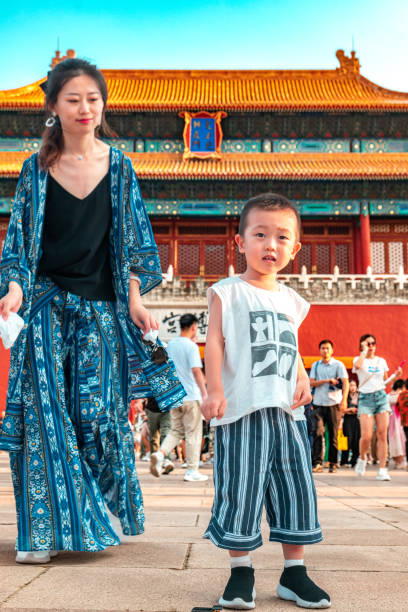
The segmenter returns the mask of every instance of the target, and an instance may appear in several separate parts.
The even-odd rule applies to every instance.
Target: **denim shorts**
[[[383,412],[390,412],[390,406],[388,398],[384,390],[380,390],[370,393],[360,393],[358,400],[358,416],[364,414],[372,416],[379,414]]]

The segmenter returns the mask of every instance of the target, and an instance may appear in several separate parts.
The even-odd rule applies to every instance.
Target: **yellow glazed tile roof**
[[[335,71],[162,71],[104,71],[109,91],[109,109],[117,111],[175,111],[190,110],[261,111],[344,110],[408,110],[408,94],[395,93],[379,87],[358,74],[342,75]]]
[[[16,152],[0,151],[0,178],[13,178],[18,177],[22,167],[23,162],[33,153],[29,152]]]
[[[223,154],[219,160],[183,160],[182,153],[129,153],[134,169],[140,179],[191,180],[246,180],[251,179],[304,180],[408,180],[408,153],[341,153],[334,155],[327,153],[309,153],[279,154],[273,153]],[[0,178],[17,177],[23,162],[30,154],[26,152],[0,152]]]
[[[395,92],[376,85],[360,74],[358,60],[353,54],[349,58],[340,49],[336,54],[340,64],[339,68],[332,70],[116,70],[103,70],[109,91],[108,110],[118,112],[170,112],[202,110],[248,111],[365,111],[408,111],[408,93]],[[40,87],[43,79],[30,85],[16,89],[0,91],[0,110],[28,110],[37,111],[43,108],[44,95]]]
[[[187,179],[215,179],[236,180],[259,179],[294,180],[339,180],[378,179],[391,180],[408,178],[408,154],[355,154],[351,153],[339,154],[266,154],[262,153],[254,154],[223,154],[220,160],[183,160],[182,154],[166,154],[154,153],[140,154],[129,154],[136,172],[140,178],[150,179],[182,180]]]

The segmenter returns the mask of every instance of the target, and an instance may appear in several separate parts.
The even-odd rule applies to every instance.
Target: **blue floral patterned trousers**
[[[136,535],[143,532],[144,515],[142,497],[135,467],[132,435],[128,423],[127,391],[128,369],[127,357],[120,335],[113,302],[90,301],[62,290],[44,276],[36,280],[25,356],[22,381],[24,408],[24,452],[10,454],[18,524],[17,550],[62,550],[95,551],[121,543],[107,515],[106,508],[119,517],[124,534]]]

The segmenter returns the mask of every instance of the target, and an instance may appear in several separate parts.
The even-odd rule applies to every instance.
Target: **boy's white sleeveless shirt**
[[[304,407],[291,410],[297,377],[298,341],[298,328],[308,313],[310,305],[292,289],[278,283],[279,291],[273,291],[257,288],[236,276],[219,281],[208,290],[207,294],[210,311],[214,293],[218,295],[222,304],[222,330],[225,342],[222,376],[224,391],[227,402],[226,412],[221,420],[212,419],[211,425],[215,426],[231,423],[252,412],[267,407],[279,407],[292,415],[295,420],[304,420]]]

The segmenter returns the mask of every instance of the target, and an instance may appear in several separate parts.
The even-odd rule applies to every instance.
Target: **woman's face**
[[[374,356],[376,348],[376,342],[374,338],[370,336],[361,344],[361,348],[367,347],[367,356],[370,357]]]
[[[357,385],[355,381],[353,380],[354,381],[350,381],[349,388],[349,392],[351,393],[355,393],[357,390]]]
[[[51,108],[59,117],[63,131],[68,134],[79,137],[89,133],[93,134],[95,130],[101,123],[104,104],[100,90],[95,80],[86,74],[82,74],[67,81],[59,93],[56,104]]]

